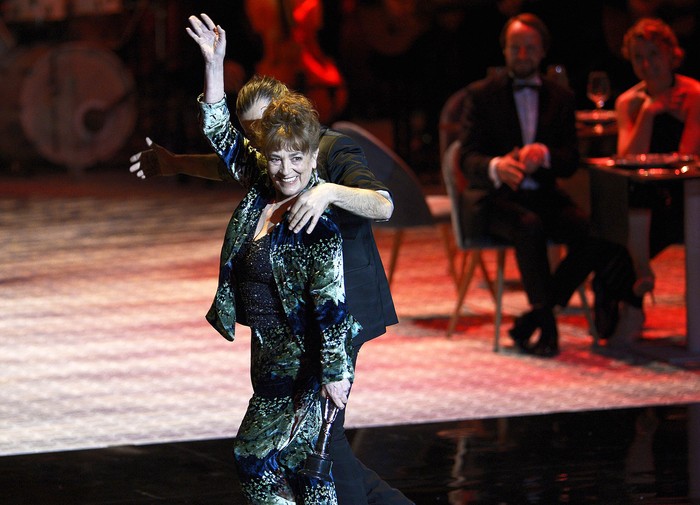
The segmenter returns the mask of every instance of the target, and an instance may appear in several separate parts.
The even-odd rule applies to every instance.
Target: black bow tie
[[[514,82],[513,85],[513,90],[515,91],[519,91],[523,89],[530,89],[539,90],[541,86],[541,84],[534,82]]]

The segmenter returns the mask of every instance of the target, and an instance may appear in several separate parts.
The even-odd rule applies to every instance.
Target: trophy
[[[303,468],[299,471],[300,475],[311,477],[324,481],[331,481],[330,473],[332,462],[328,453],[328,445],[330,441],[330,432],[339,410],[330,398],[325,398],[322,402],[323,406],[322,423],[314,452],[308,455]]]

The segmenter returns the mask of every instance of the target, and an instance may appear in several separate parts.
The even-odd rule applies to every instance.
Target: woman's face
[[[673,59],[672,50],[664,44],[659,44],[653,41],[637,38],[632,41],[630,45],[630,58],[635,74],[640,80],[647,81],[653,81],[663,79],[667,79],[669,75],[673,73],[672,61]]]
[[[271,152],[266,155],[267,160],[268,174],[276,191],[278,198],[283,198],[295,196],[301,192],[306,187],[310,180],[312,172],[315,167],[318,153],[318,148],[313,152],[305,152],[283,149]]]

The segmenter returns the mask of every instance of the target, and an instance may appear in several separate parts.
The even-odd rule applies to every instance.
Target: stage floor
[[[93,172],[76,179],[57,173],[0,178],[0,314],[0,384],[0,486],[3,504],[241,503],[229,450],[249,395],[248,364],[249,334],[241,327],[236,343],[226,343],[202,320],[214,291],[220,241],[230,213],[241,195],[233,187],[182,179],[140,181],[123,172]],[[583,316],[573,309],[559,316],[562,354],[553,360],[515,354],[505,336],[503,353],[492,353],[492,300],[480,278],[471,289],[455,336],[444,335],[456,297],[437,229],[422,229],[408,233],[392,289],[401,323],[362,349],[347,422],[357,456],[417,503],[689,503],[688,495],[698,495],[700,371],[593,349]],[[681,344],[685,318],[682,247],[671,247],[655,260],[658,281],[654,304],[647,303],[645,339]],[[508,257],[504,329],[527,306],[512,257]],[[376,229],[381,255],[388,257],[392,239],[388,230]]]
[[[700,407],[695,405],[580,412],[356,429],[348,432],[356,455],[418,505],[447,504],[455,505],[590,504],[698,504],[700,500],[691,500],[689,488],[698,491],[700,475]],[[3,505],[86,505],[166,504],[171,505],[227,505],[244,503],[235,475],[231,454],[232,438],[136,446],[119,446],[100,449],[0,457],[0,484]],[[694,431],[695,453],[689,452],[689,428]]]

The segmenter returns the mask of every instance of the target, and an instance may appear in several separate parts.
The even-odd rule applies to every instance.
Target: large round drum
[[[66,0],[5,0],[3,5],[0,7],[5,21],[9,23],[20,22],[27,22],[38,23],[65,20],[69,8]]]
[[[137,115],[135,86],[130,73],[115,54],[99,46],[76,42],[58,45],[15,49],[5,54],[0,61],[0,73],[4,76],[0,81],[0,155],[14,161],[27,161],[40,156],[53,163],[80,170],[110,159],[123,145],[133,131]]]

